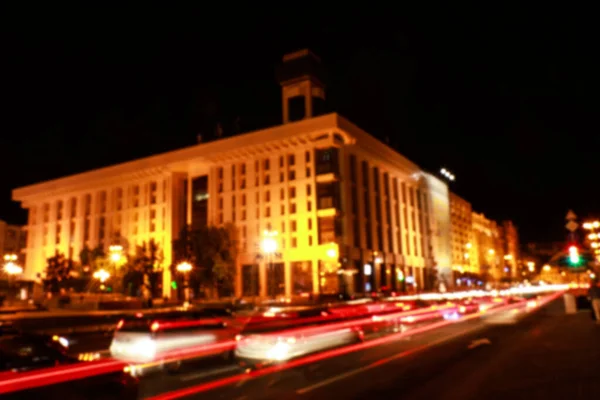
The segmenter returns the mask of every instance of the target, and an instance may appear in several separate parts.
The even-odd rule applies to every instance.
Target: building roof
[[[165,172],[188,172],[192,164],[210,166],[233,159],[243,160],[262,154],[267,155],[280,149],[306,145],[319,140],[327,133],[337,133],[345,145],[359,144],[362,151],[370,153],[376,158],[382,158],[399,169],[411,174],[420,170],[418,166],[388,146],[373,137],[346,119],[335,113],[334,113],[221,139],[122,163],[38,183],[14,189],[12,193],[13,200],[25,203],[41,196],[46,197],[79,190],[86,190],[92,183],[96,186],[112,184],[117,177],[120,181],[134,180],[146,176],[156,175]]]

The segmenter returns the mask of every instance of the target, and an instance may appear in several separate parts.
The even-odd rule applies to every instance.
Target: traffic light
[[[578,247],[574,245],[573,245],[568,248],[569,255],[569,259],[568,261],[571,266],[578,266],[581,262],[581,256],[580,256]]]

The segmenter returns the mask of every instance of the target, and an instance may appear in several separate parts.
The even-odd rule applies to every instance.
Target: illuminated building
[[[469,202],[454,193],[449,193],[450,205],[451,232],[452,250],[452,269],[455,273],[455,277],[463,273],[478,273],[478,269],[474,264],[473,241],[472,218],[472,208]]]
[[[174,262],[171,245],[186,224],[194,229],[204,225],[234,223],[240,252],[237,261],[236,294],[241,296],[292,295],[336,291],[362,292],[385,287],[400,289],[414,281],[419,289],[427,287],[435,261],[431,232],[434,211],[443,207],[443,190],[431,195],[431,186],[418,166],[337,114],[320,115],[325,92],[318,75],[318,59],[307,51],[286,55],[279,79],[282,87],[283,125],[215,141],[16,189],[12,197],[29,211],[26,276],[29,280],[45,268],[47,258],[57,250],[76,259],[84,245],[107,247],[115,242],[123,246],[125,252],[132,253],[135,246],[154,238],[163,253],[163,290],[168,296],[171,277],[168,266]],[[270,246],[269,263],[260,258],[265,232],[277,232],[271,237],[278,242]]]
[[[500,230],[503,238],[504,252],[504,276],[511,277],[515,277],[517,273],[517,266],[520,259],[520,252],[519,237],[517,228],[512,221],[508,220],[503,222]]]
[[[427,187],[430,194],[431,212],[431,220],[430,231],[432,246],[432,251],[436,265],[439,283],[443,283],[447,288],[453,286],[454,282],[452,270],[453,250],[452,236],[453,228],[452,222],[450,193],[447,184],[433,175],[426,172],[424,175]]]
[[[8,224],[4,221],[0,220],[0,257],[6,254],[16,254],[22,258],[22,251],[26,246],[26,230],[21,226]]]

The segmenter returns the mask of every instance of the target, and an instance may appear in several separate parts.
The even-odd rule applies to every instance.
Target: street
[[[165,399],[176,398],[178,389],[191,388],[190,392],[202,392],[184,398],[260,399],[301,398],[306,399],[339,398],[350,399],[383,398],[422,399],[541,398],[548,399],[589,398],[600,389],[600,370],[591,367],[600,359],[600,329],[592,323],[587,312],[565,316],[562,301],[558,300],[515,325],[489,325],[482,319],[448,326],[426,333],[300,367],[269,374],[252,379],[244,379],[242,370],[230,364],[195,366],[174,375],[159,375],[141,381],[141,398]],[[205,390],[222,383],[229,383],[211,390]]]

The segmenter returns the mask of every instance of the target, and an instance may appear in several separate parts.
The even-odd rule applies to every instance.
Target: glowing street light
[[[93,276],[94,278],[99,280],[101,283],[105,283],[110,277],[110,273],[107,271],[103,269],[99,269],[98,271],[94,272]]]
[[[547,272],[551,271],[551,266],[547,264],[543,266],[543,271]]]
[[[440,171],[441,174],[445,177],[451,181],[455,181],[455,175],[445,168],[442,168]]]
[[[109,248],[110,258],[113,263],[117,263],[121,261],[123,248],[121,245],[110,245]]]
[[[5,264],[4,265],[4,271],[10,276],[18,275],[22,273],[23,272],[23,268],[17,264],[18,256],[15,254],[5,254],[4,257]]]
[[[192,269],[192,265],[188,262],[181,262],[176,266],[176,270],[183,273],[190,272]]]
[[[189,281],[189,273],[193,268],[192,264],[186,261],[183,261],[176,265],[176,267],[175,267],[177,271],[184,274],[184,290],[185,302],[184,306],[188,307],[190,298]]]

